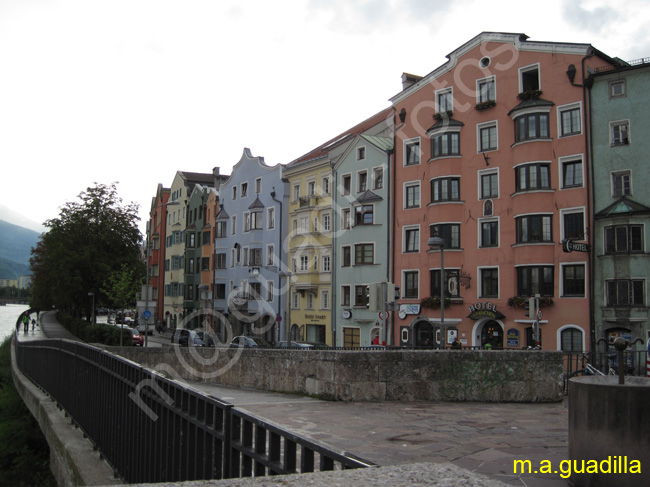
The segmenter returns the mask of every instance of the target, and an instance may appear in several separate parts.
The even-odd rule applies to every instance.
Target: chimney
[[[212,172],[213,173],[214,187],[218,190],[221,184],[220,172],[220,168],[218,167],[213,167]]]
[[[401,77],[402,81],[403,91],[407,89],[417,82],[422,79],[422,76],[415,75],[407,73],[404,72]]]

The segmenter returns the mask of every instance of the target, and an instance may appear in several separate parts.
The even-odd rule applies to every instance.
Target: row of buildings
[[[170,188],[159,185],[153,199],[147,235],[152,317],[172,327],[212,326],[219,333],[262,335],[272,343],[287,339],[323,342],[335,346],[366,346],[378,342],[396,346],[448,346],[457,336],[465,346],[519,348],[541,343],[542,348],[578,351],[605,347],[615,336],[649,339],[647,282],[650,260],[647,250],[650,197],[643,189],[650,181],[647,166],[649,116],[646,89],[650,87],[650,59],[628,62],[608,56],[588,44],[531,41],[523,34],[484,32],[448,54],[448,61],[425,76],[402,74],[403,87],[387,108],[291,162],[270,166],[246,149],[230,174],[177,172]],[[528,298],[536,296],[539,309],[532,317],[526,310]]]

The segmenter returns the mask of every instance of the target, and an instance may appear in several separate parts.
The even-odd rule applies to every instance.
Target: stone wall
[[[422,401],[533,402],[557,402],[563,399],[563,352],[547,351],[466,351],[406,350],[374,351],[337,351],[250,349],[192,349],[172,347],[141,349],[130,346],[108,350],[169,376],[193,380],[203,380],[222,385],[303,394],[345,401]]]

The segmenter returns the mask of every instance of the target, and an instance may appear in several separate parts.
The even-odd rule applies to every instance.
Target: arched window
[[[565,352],[583,352],[583,332],[579,328],[571,327],[565,329],[561,331],[561,350]]]

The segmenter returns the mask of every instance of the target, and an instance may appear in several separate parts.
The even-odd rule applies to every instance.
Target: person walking
[[[29,316],[26,312],[26,314],[24,314],[22,319],[24,332],[25,334],[28,333],[29,329]]]

